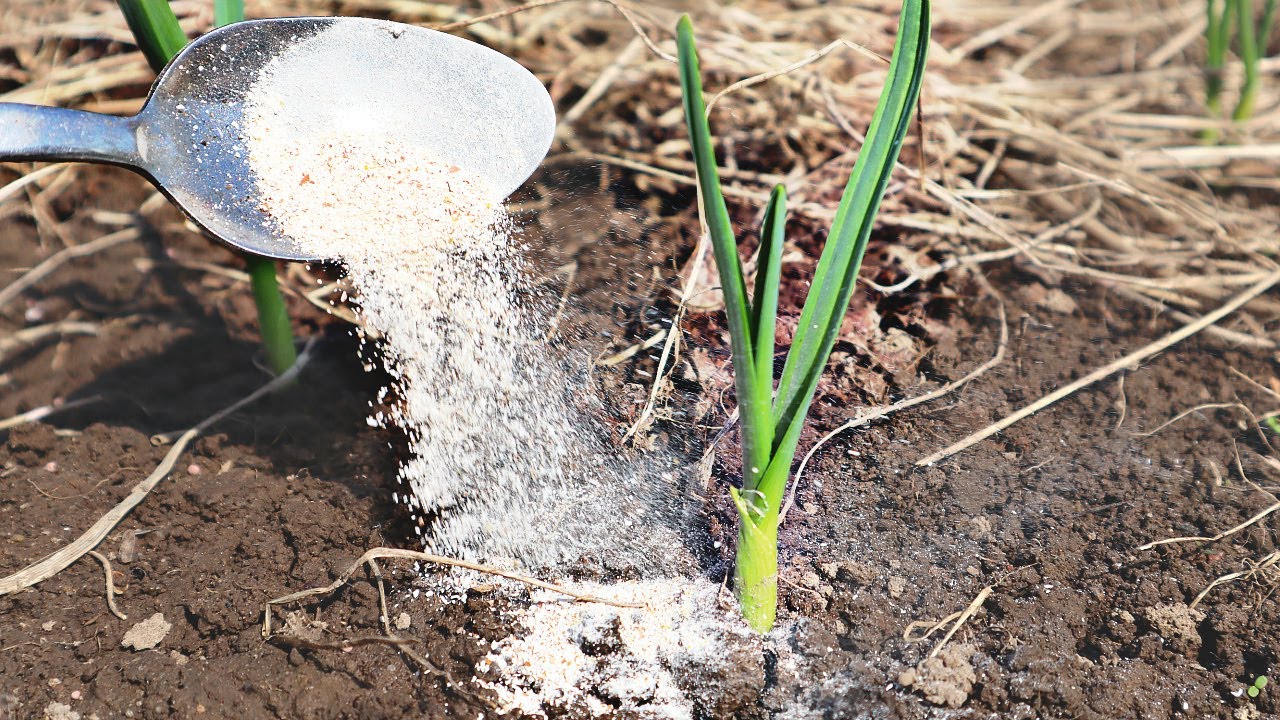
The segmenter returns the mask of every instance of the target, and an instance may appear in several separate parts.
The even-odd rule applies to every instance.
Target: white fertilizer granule
[[[539,299],[526,287],[519,247],[499,196],[481,178],[435,158],[428,147],[403,140],[378,123],[361,121],[377,110],[359,106],[360,75],[335,73],[326,77],[349,102],[342,123],[314,125],[307,117],[332,115],[332,94],[298,91],[311,85],[292,75],[313,72],[311,64],[296,61],[312,42],[333,42],[327,32],[300,44],[265,67],[248,95],[242,130],[263,212],[278,233],[307,254],[341,261],[358,293],[361,320],[381,338],[393,385],[382,393],[370,423],[402,427],[408,434],[412,457],[399,469],[400,499],[409,505],[425,546],[439,553],[470,559],[545,567],[561,566],[592,554],[641,570],[666,564],[682,543],[668,516],[681,514],[669,481],[626,470],[600,446],[596,427],[570,400],[575,391],[561,362],[547,346],[537,310]]]

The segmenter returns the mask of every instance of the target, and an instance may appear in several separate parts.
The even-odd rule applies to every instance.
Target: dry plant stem
[[[98,335],[102,328],[96,323],[78,321],[64,320],[56,322],[22,329],[6,337],[0,339],[0,362],[4,361],[7,355],[19,348],[35,344],[50,338],[72,335]]]
[[[667,333],[658,364],[646,403],[637,419],[623,436],[623,443],[629,439],[652,418],[668,363],[676,351],[676,347],[682,336],[679,329],[688,304],[696,291],[698,273],[696,269],[702,267],[710,246],[710,238],[704,227],[689,265],[693,270],[685,280],[677,308],[671,323],[672,332]]]
[[[578,270],[578,264],[575,260],[569,266],[561,295],[543,338],[549,340],[555,337],[572,291]]]
[[[617,353],[597,361],[595,364],[599,366],[610,367],[621,363],[633,357],[641,351],[649,349],[656,345],[660,342],[667,338],[668,330],[662,329],[641,343],[636,343]]]
[[[247,405],[291,383],[306,364],[311,346],[309,342],[308,347],[289,371],[273,379],[246,397],[221,410],[183,433],[149,476],[135,485],[129,494],[74,541],[39,561],[11,575],[0,579],[0,596],[14,593],[52,577],[98,546],[124,517],[145,498],[156,485],[168,475],[187,446],[207,428]]]
[[[1246,409],[1241,403],[1207,403],[1190,408],[1180,413],[1149,432],[1133,433],[1133,437],[1150,437],[1181,420],[1199,411],[1210,409],[1224,409],[1229,408]]]
[[[436,30],[446,32],[513,15],[529,10],[577,0],[538,0],[538,1],[455,22],[432,26]],[[612,6],[632,27],[651,52],[662,59],[674,63],[678,61],[676,57],[660,49],[657,45],[642,28],[633,10],[617,0],[595,0]]]
[[[346,305],[338,305],[332,300],[326,300],[340,284],[336,282],[304,294],[304,298],[311,304],[329,314],[339,318],[353,325],[360,325],[361,321],[354,311]],[[369,335],[373,339],[377,339],[376,333]],[[367,328],[366,333],[371,332]]]
[[[408,646],[413,644],[417,641],[390,636],[364,636],[332,643],[318,642],[295,636],[278,634],[269,638],[291,646],[305,649],[324,650],[346,650],[356,647],[371,645],[390,646],[408,654]],[[415,654],[409,655],[426,668],[434,671],[438,670],[435,666]]]
[[[423,552],[384,547],[369,549],[337,577],[330,585],[300,591],[267,601],[264,606],[263,638],[271,637],[272,617],[271,606],[287,604],[312,597],[330,594],[346,584],[361,567],[367,564],[372,565],[377,559],[388,558],[403,559],[461,568],[504,578],[562,594],[578,601],[597,603],[626,608],[643,608],[642,604],[609,600],[544,581],[525,575],[511,572],[485,565]]]
[[[1212,537],[1181,537],[1169,538],[1151,542],[1138,547],[1137,550],[1149,550],[1158,546],[1186,542],[1216,542],[1239,532],[1264,519],[1268,516],[1280,510],[1280,501],[1274,503],[1245,521]]]
[[[420,654],[410,648],[416,641],[397,637],[393,635],[360,637],[333,643],[322,643],[299,637],[281,634],[273,636],[272,640],[291,647],[315,650],[335,650],[346,651],[356,647],[372,645],[387,646],[394,648],[418,664],[423,669],[438,675],[443,675],[443,671]]]
[[[844,49],[851,49],[863,55],[887,64],[888,59],[874,53],[862,46],[844,39],[838,39],[800,60],[785,67],[752,76],[738,81],[721,90],[707,102],[706,111],[708,118],[715,106],[722,98],[742,89],[794,72],[818,61],[837,50]]]
[[[66,168],[66,164],[59,163],[46,166],[28,173],[0,188],[0,204],[7,201],[29,185],[36,183],[46,177]]]
[[[442,32],[447,32],[506,17],[533,9],[559,4],[570,0],[538,0],[536,1],[470,18],[463,20],[436,25],[431,28]]]
[[[971,37],[951,51],[948,64],[960,61],[978,50],[988,47],[1033,25],[1049,19],[1082,2],[1084,0],[1053,0],[1055,1],[1042,4],[1027,12],[1022,13],[1007,22]]]
[[[1140,292],[1132,290],[1121,285],[1113,285],[1110,289],[1123,297],[1140,303],[1167,315],[1179,322],[1187,323],[1195,321],[1194,316],[1171,307]],[[1206,334],[1214,335],[1224,341],[1244,347],[1250,347],[1264,349],[1274,349],[1278,347],[1277,343],[1269,338],[1243,333],[1214,325],[1205,329]]]
[[[121,244],[139,239],[142,233],[136,228],[128,228],[107,235],[86,243],[65,248],[52,255],[25,273],[0,291],[0,310],[40,280],[68,261],[103,251]]]
[[[1183,170],[1189,168],[1201,169],[1222,167],[1235,162],[1244,161],[1257,161],[1274,162],[1280,159],[1280,144],[1265,144],[1241,146],[1196,146],[1168,147],[1155,150],[1134,153],[1128,158],[1134,168],[1142,170]]]
[[[591,106],[605,94],[622,73],[623,68],[637,60],[645,46],[638,35],[618,56],[615,61],[604,70],[578,101],[561,118],[561,127],[566,128],[576,123]]]
[[[981,607],[994,590],[994,585],[983,588],[959,616],[942,639],[929,654],[930,658],[935,657],[948,643],[956,633]]]
[[[1127,416],[1128,402],[1124,387],[1125,380],[1128,375],[1121,373],[1118,378],[1117,385],[1118,400],[1117,400],[1120,410],[1119,417],[1112,429],[1113,433],[1119,430]]]
[[[910,622],[904,630],[902,636],[902,641],[910,643],[922,642],[940,630],[947,626],[962,615],[963,609],[952,613],[935,622],[917,620]],[[920,633],[922,628],[924,632]]]
[[[1090,373],[1084,377],[1048,395],[1001,420],[928,457],[916,462],[917,466],[927,466],[966,449],[1062,399],[1123,369],[1153,356],[1216,323],[1280,282],[1280,271],[1273,271],[1260,281],[1219,308],[1157,341],[1129,354]]]
[[[114,584],[112,566],[108,558],[95,550],[90,550],[87,554],[97,560],[103,566],[105,577],[105,595],[107,604],[110,611],[118,618],[122,620],[127,620],[128,616],[119,610],[115,602],[115,596],[116,592]]]
[[[291,645],[313,649],[337,649],[346,650],[360,645],[377,644],[393,646],[424,669],[439,674],[443,674],[440,669],[421,655],[409,648],[413,641],[400,638],[391,631],[389,613],[384,581],[381,569],[376,560],[369,560],[369,567],[376,580],[378,595],[379,621],[383,631],[383,637],[364,637],[338,643],[318,643],[294,636],[278,635],[272,639]]]
[[[80,399],[59,404],[49,404],[0,420],[0,431],[8,430],[14,427],[41,420],[60,412],[80,407],[100,401],[101,396],[92,396],[92,397]]]
[[[0,596],[14,593],[39,583],[57,574],[100,544],[110,532],[173,468],[178,458],[188,445],[198,434],[198,430],[192,429],[182,435],[152,474],[135,486],[128,496],[97,521],[81,536],[56,552],[14,574],[0,579]]]
[[[1275,551],[1265,556],[1248,570],[1225,574],[1215,579],[1194,598],[1188,607],[1194,609],[1215,588],[1242,578],[1250,578],[1280,564],[1280,551]]]

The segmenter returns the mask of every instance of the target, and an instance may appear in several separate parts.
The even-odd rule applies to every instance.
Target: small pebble
[[[121,643],[123,647],[141,651],[156,647],[167,635],[172,628],[172,624],[165,619],[162,613],[156,612],[148,619],[137,624],[125,633]]]
[[[202,468],[197,464],[193,463],[188,466],[187,471],[189,475],[198,475],[202,473]]]
[[[24,316],[24,320],[28,323],[37,324],[46,318],[46,312],[43,306],[36,304],[32,304],[25,309]]]

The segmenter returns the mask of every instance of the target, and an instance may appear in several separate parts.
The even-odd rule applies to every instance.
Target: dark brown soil
[[[1231,717],[1239,709],[1280,710],[1271,688],[1251,701],[1241,691],[1277,662],[1279,629],[1271,587],[1249,579],[1210,592],[1186,633],[1162,619],[1160,606],[1188,602],[1213,580],[1277,549],[1274,519],[1218,543],[1137,552],[1142,542],[1175,535],[1213,535],[1273,502],[1234,470],[1237,449],[1249,480],[1271,486],[1261,456],[1271,452],[1237,410],[1201,411],[1151,437],[1137,436],[1198,403],[1235,401],[1266,410],[1266,395],[1226,370],[1231,366],[1267,385],[1275,379],[1272,359],[1197,339],[1076,396],[936,467],[917,471],[914,461],[1171,329],[1169,323],[1088,288],[1065,287],[1081,306],[1066,314],[1043,309],[1041,280],[1007,269],[991,279],[1006,300],[1011,338],[1006,360],[961,392],[840,437],[819,453],[802,482],[783,534],[782,623],[772,649],[721,680],[725,701],[710,716],[1113,718]],[[379,718],[481,716],[492,711],[488,693],[472,683],[473,666],[508,629],[500,602],[479,591],[456,603],[413,591],[413,568],[387,563],[394,614],[409,612],[417,648],[435,667],[426,670],[388,646],[304,650],[259,634],[265,600],[328,581],[370,546],[411,544],[390,500],[398,438],[367,426],[363,417],[378,380],[361,370],[348,329],[295,299],[291,309],[304,333],[321,336],[313,364],[298,384],[235,414],[185,453],[176,470],[99,547],[114,560],[122,621],[107,612],[101,567],[89,557],[34,588],[0,600],[0,705],[16,717],[42,717],[54,702],[89,717]],[[73,315],[103,324],[101,335],[42,345],[5,360],[0,417],[65,398],[101,397],[101,401],[7,433],[0,448],[0,565],[7,574],[74,538],[153,468],[166,450],[148,442],[153,433],[184,428],[259,385],[252,306],[243,284],[166,262],[170,255],[235,267],[230,254],[174,227],[177,217],[165,210],[163,231],[63,269],[3,312],[6,332],[22,326],[27,300],[50,320]],[[994,354],[998,328],[995,299],[975,290],[923,312],[904,310],[903,299],[860,296],[806,445],[864,405],[918,394],[965,373]],[[658,289],[646,285],[656,245],[634,231],[626,241],[586,243],[565,253],[580,260],[575,285],[597,327],[598,348],[644,333]],[[146,185],[121,170],[84,170],[53,208],[77,242],[104,234],[89,218],[93,210],[135,211]],[[294,619],[331,643],[379,634],[376,587],[360,575],[352,585]],[[936,663],[911,676],[939,640],[904,642],[907,625],[961,611],[987,585],[993,592]],[[0,229],[0,267],[26,268],[58,247],[27,221],[9,220]],[[159,611],[174,627],[154,650],[122,648],[124,632]],[[716,472],[707,514],[719,538],[731,539],[724,488],[735,472],[728,459]],[[625,418],[644,382],[619,370],[606,403]],[[687,356],[706,392],[720,392],[704,371],[724,362],[716,347],[703,347]],[[886,348],[902,334],[934,349],[897,364]],[[695,336],[715,337],[715,318],[694,318]],[[778,648],[802,659],[796,666],[776,661]],[[681,425],[668,421],[657,429],[671,440]],[[941,294],[946,277],[924,291]],[[710,559],[712,577],[727,565]]]

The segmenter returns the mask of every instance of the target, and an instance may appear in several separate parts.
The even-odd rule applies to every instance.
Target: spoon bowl
[[[226,243],[249,252],[287,260],[315,260],[280,234],[263,210],[246,142],[246,110],[250,97],[277,102],[275,117],[282,118],[289,132],[343,131],[388,137],[427,149],[438,161],[456,166],[507,197],[531,175],[548,151],[555,129],[554,107],[545,88],[530,72],[503,54],[456,36],[394,22],[357,18],[283,18],[236,23],[214,30],[191,43],[161,71],[141,112],[125,118],[51,107],[0,103],[0,161],[27,160],[100,162],[125,166],[144,174],[199,226]]]

